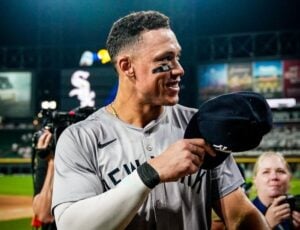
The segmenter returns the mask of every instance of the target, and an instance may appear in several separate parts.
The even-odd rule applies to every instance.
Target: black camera
[[[296,195],[287,195],[285,200],[283,202],[289,203],[291,210],[294,211],[294,210],[300,212],[300,194]]]
[[[97,110],[93,107],[84,107],[73,110],[69,112],[58,111],[50,109],[43,109],[39,112],[38,116],[41,121],[41,126],[42,128],[33,134],[32,143],[33,148],[36,150],[36,154],[42,159],[45,159],[51,152],[54,153],[57,142],[60,135],[63,131],[66,128],[70,125],[82,120],[83,120],[91,114]],[[46,149],[37,149],[37,143],[42,134],[46,131],[44,130],[49,130],[52,134],[52,140]]]

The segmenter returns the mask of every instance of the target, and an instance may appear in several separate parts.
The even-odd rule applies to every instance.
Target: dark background
[[[233,0],[212,0],[208,1],[200,0],[168,0],[164,1],[146,0],[101,0],[81,0],[0,0],[0,29],[1,33],[0,42],[0,46],[18,46],[57,45],[99,44],[99,46],[104,46],[107,34],[112,23],[118,18],[132,11],[152,9],[161,11],[171,17],[174,29],[177,33],[180,40],[184,40],[189,37],[197,36],[235,33],[299,29],[300,19],[300,14],[299,1],[295,0],[275,0],[255,1],[247,0],[243,1]]]
[[[195,69],[200,62],[236,61],[235,57],[225,61],[223,54],[231,51],[224,44],[226,37],[214,40],[214,52],[218,51],[222,55],[206,56],[211,43],[205,43],[209,37],[244,34],[248,36],[269,32],[274,34],[285,31],[300,31],[300,9],[298,0],[266,0],[262,1],[246,0],[163,0],[37,0],[0,0],[0,70],[33,70],[36,78],[35,102],[37,111],[40,100],[51,99],[59,100],[60,79],[61,71],[65,69],[76,68],[80,58],[80,54],[85,50],[97,51],[97,49],[104,48],[107,35],[113,22],[124,15],[136,10],[159,10],[171,18],[172,26],[183,48],[182,63],[185,69],[186,76],[183,81],[181,103],[192,106],[196,106]],[[258,58],[280,57],[280,53],[272,54],[265,53]],[[292,55],[298,58],[300,47],[291,47],[290,50],[299,50]],[[252,53],[245,57],[252,60],[257,58]],[[261,39],[259,45],[264,46],[265,40]],[[299,40],[292,44],[299,44]],[[293,38],[298,40],[300,36]],[[19,64],[25,60],[25,64]]]

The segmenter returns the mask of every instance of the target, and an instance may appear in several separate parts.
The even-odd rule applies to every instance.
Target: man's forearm
[[[45,180],[42,188],[41,192],[34,197],[33,202],[33,209],[34,213],[41,222],[46,223],[52,222],[54,219],[52,215],[51,214],[51,208],[52,194],[53,184],[54,166],[53,159],[50,159],[48,163],[48,167]]]
[[[148,195],[151,190],[143,183],[135,170],[131,175],[128,176],[119,183],[117,187],[97,196],[78,201],[74,203],[70,203],[58,205],[54,210],[56,223],[59,229],[68,229],[79,230],[83,229],[87,230],[98,229],[96,230],[123,229],[129,224]]]
[[[271,229],[267,223],[265,218],[253,204],[241,189],[239,188],[225,196],[215,203],[214,202],[214,207],[217,214],[223,219],[227,229],[232,230],[240,229],[259,230]]]
[[[253,210],[247,212],[246,215],[241,218],[241,221],[236,224],[238,225],[234,228],[232,229],[246,229],[253,230],[251,229],[260,230],[267,230],[271,229],[267,222],[265,218],[257,209],[253,209]],[[232,228],[227,228],[230,229]]]

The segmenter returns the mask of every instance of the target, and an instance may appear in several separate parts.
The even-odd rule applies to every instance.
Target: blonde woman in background
[[[258,158],[254,167],[253,176],[253,181],[257,191],[257,197],[253,200],[253,204],[265,215],[267,221],[272,229],[295,229],[300,230],[300,212],[297,212],[290,209],[290,205],[286,202],[286,195],[288,192],[292,175],[289,165],[285,159],[282,154],[275,152],[266,152]]]

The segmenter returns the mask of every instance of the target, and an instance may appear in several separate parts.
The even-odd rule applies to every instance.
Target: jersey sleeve
[[[217,200],[225,196],[233,191],[239,187],[244,183],[244,178],[243,178],[239,169],[232,155],[229,155],[223,163],[214,169],[212,171],[212,189],[211,187],[212,194],[212,198],[213,200]]]
[[[102,192],[102,185],[98,175],[96,159],[94,156],[96,151],[91,139],[84,131],[77,127],[69,126],[61,135],[58,140],[55,153],[55,168],[53,192],[52,209],[59,204],[66,202],[71,202],[80,200],[89,197],[94,196]]]

